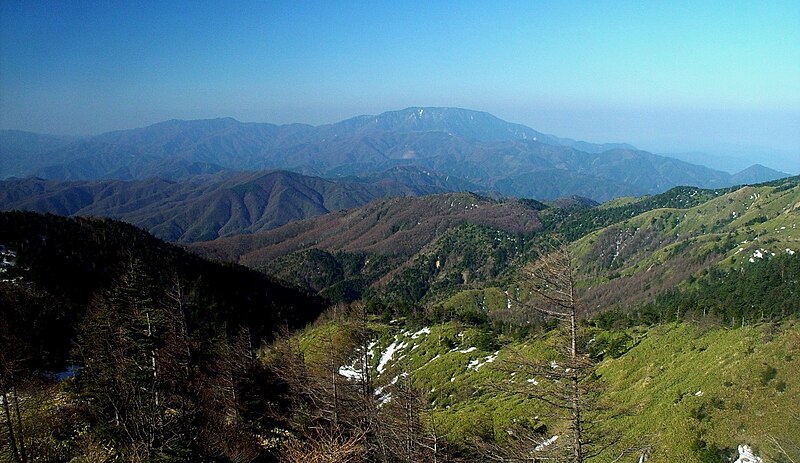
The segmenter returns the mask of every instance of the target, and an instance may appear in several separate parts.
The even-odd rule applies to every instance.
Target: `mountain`
[[[770,243],[769,252],[800,251],[792,227],[797,227],[798,177],[748,187],[707,190],[683,186],[658,195],[619,200],[598,206],[585,198],[566,198],[547,205],[528,200],[498,202],[463,193],[383,200],[359,208],[288,224],[267,232],[226,238],[192,245],[191,249],[207,256],[255,267],[312,291],[326,291],[328,297],[339,297],[346,288],[347,299],[377,291],[378,297],[430,304],[482,284],[501,283],[516,274],[532,250],[549,242],[556,234],[571,244],[583,277],[595,283],[580,290],[591,307],[613,308],[651,300],[704,270],[746,251],[752,255]]]
[[[121,435],[119,449],[105,450],[141,460],[139,443],[158,441],[162,454],[183,461],[236,461],[237,451],[261,448],[251,430],[246,439],[236,438],[246,431],[270,426],[269,412],[286,405],[279,395],[282,385],[256,361],[256,350],[282,333],[301,328],[316,319],[326,307],[324,301],[305,292],[283,286],[267,276],[239,266],[211,262],[166,243],[133,226],[106,219],[68,218],[24,212],[0,213],[0,357],[6,416],[15,420],[14,435],[20,438],[0,447],[0,461],[30,461],[15,455],[59,455],[57,461],[92,455],[96,447],[89,433],[111,440]]]
[[[322,450],[355,448],[364,461],[424,451],[442,461],[451,457],[487,461],[505,458],[512,453],[538,459],[570,438],[571,395],[563,376],[574,371],[561,349],[570,337],[580,356],[582,408],[587,434],[601,444],[592,460],[674,462],[741,461],[755,453],[769,462],[797,459],[800,358],[797,354],[800,268],[800,176],[750,186],[715,189],[680,187],[652,196],[617,199],[599,206],[581,197],[545,204],[532,200],[492,200],[465,192],[378,200],[361,207],[294,222],[273,230],[190,245],[192,250],[245,263],[339,302],[364,298],[363,303],[334,305],[311,324],[306,323],[321,313],[323,301],[238,265],[211,262],[163,242],[130,225],[114,221],[13,212],[0,214],[0,360],[14,369],[4,401],[38,453],[73,458],[132,453],[150,438],[165,443],[163,454],[197,461],[280,460],[289,450],[302,457],[318,451],[320,440],[309,422],[356,436],[354,441],[325,440]],[[581,321],[570,327],[531,309],[532,272],[523,270],[558,238],[569,250],[576,267],[570,274],[569,296],[578,296]],[[77,375],[60,383],[40,373],[65,368],[68,357]],[[115,427],[115,418],[123,425],[144,423],[150,434],[132,436]],[[369,431],[385,440],[363,438],[365,419],[374,425]],[[425,172],[395,173],[415,177]]]
[[[21,143],[7,147],[5,159],[25,158],[23,174],[55,179],[88,180],[105,178],[134,179],[156,176],[180,180],[196,173],[212,174],[224,170],[282,169],[323,177],[366,176],[399,166],[414,166],[443,175],[458,177],[487,190],[501,190],[511,196],[535,196],[541,200],[576,194],[601,201],[620,196],[645,193],[658,193],[678,184],[717,187],[733,184],[730,174],[637,150],[626,144],[590,144],[543,134],[525,126],[504,121],[487,113],[456,108],[414,107],[373,116],[360,116],[336,123],[316,127],[300,124],[280,125],[239,122],[230,118],[192,121],[167,121],[143,128],[108,133],[57,146],[36,156],[26,156]],[[3,176],[21,173],[20,168],[3,170]]]
[[[162,179],[127,181],[114,180],[65,182],[32,178],[0,181],[0,210],[25,210],[63,215],[107,217],[123,220],[145,229],[162,239],[185,242],[214,239],[218,237],[269,230],[293,221],[363,205],[375,199],[392,196],[420,195],[471,188],[470,184],[454,178],[444,178],[434,173],[411,167],[399,167],[364,178],[351,178],[347,180],[328,180],[284,171],[226,174],[180,182]]]
[[[536,211],[516,201],[496,201],[469,193],[446,193],[421,197],[392,198],[373,202],[359,208],[337,212],[314,218],[290,223],[276,229],[260,233],[230,237],[191,245],[191,249],[213,257],[239,262],[252,267],[260,267],[277,257],[293,252],[314,248],[329,251],[364,252],[388,255],[412,256],[437,238],[445,231],[459,224],[466,223],[492,227],[511,233],[530,233],[540,227]]]
[[[27,176],[34,172],[42,166],[59,162],[59,160],[46,157],[48,153],[68,145],[76,139],[72,137],[47,135],[15,130],[0,130],[0,178],[5,178],[13,176]]]
[[[774,170],[759,164],[755,164],[737,173],[732,176],[732,181],[737,184],[750,184],[761,183],[782,178],[789,177],[790,175],[784,172]]]
[[[800,174],[800,157],[794,152],[779,150],[761,146],[753,146],[725,144],[708,147],[704,147],[702,151],[660,153],[661,155],[678,159],[691,163],[704,165],[714,169],[722,170],[730,173],[734,173],[747,168],[755,163],[764,165],[794,175]]]

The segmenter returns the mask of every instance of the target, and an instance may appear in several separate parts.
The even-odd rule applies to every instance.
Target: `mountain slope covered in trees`
[[[363,178],[329,180],[283,171],[228,174],[183,181],[152,179],[133,181],[110,180],[66,182],[31,178],[0,181],[0,210],[25,210],[69,216],[108,217],[125,221],[145,229],[162,239],[173,241],[195,241],[272,229],[289,222],[363,205],[375,199],[384,197],[428,194],[470,188],[470,184],[411,167],[400,167]]]
[[[599,206],[580,199],[549,205],[532,200],[498,201],[462,193],[380,200],[364,207],[285,225],[269,232],[202,243],[191,248],[248,263],[337,302],[313,324],[294,332],[322,312],[322,301],[242,267],[211,263],[156,239],[136,228],[119,222],[13,212],[0,214],[2,316],[0,322],[3,399],[13,420],[0,422],[18,438],[0,454],[13,461],[12,449],[56,461],[75,458],[114,458],[126,460],[303,461],[336,451],[354,461],[441,461],[551,458],[573,461],[576,442],[586,454],[579,461],[730,461],[746,451],[777,462],[798,457],[796,418],[800,260],[796,222],[800,213],[800,182],[792,178],[749,187],[709,190],[683,187],[650,197],[624,198]],[[551,311],[538,310],[536,266],[553,247],[566,251],[578,317],[573,329]],[[60,385],[40,373],[66,367],[70,360],[78,374]],[[581,437],[576,437],[570,394],[579,390]],[[564,385],[578,366],[584,372],[575,390]],[[571,339],[580,357],[564,357]]]
[[[0,425],[9,445],[3,444],[0,456],[4,461],[68,461],[74,458],[120,459],[131,461],[218,459],[234,461],[246,454],[254,458],[262,451],[258,432],[271,422],[267,415],[271,407],[280,407],[280,382],[254,362],[254,350],[280,333],[303,326],[321,314],[323,302],[312,295],[279,285],[263,275],[238,266],[208,262],[173,245],[169,245],[132,226],[112,221],[15,212],[0,214],[0,347],[0,385],[7,419]],[[60,377],[71,385],[55,383]]]

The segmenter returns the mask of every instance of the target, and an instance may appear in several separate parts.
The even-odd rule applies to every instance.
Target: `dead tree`
[[[578,351],[578,303],[575,292],[576,274],[573,256],[566,246],[562,245],[542,257],[526,268],[529,278],[533,297],[529,305],[534,310],[568,325],[568,342],[564,365],[554,362],[543,368],[536,368],[541,376],[553,383],[567,382],[568,386],[563,392],[552,395],[553,399],[548,404],[568,411],[569,415],[573,461],[577,463],[581,463],[585,460],[584,448],[586,444],[584,434],[583,401],[581,379],[590,365],[587,356]]]
[[[512,378],[497,385],[500,389],[513,394],[520,394],[544,404],[563,418],[567,428],[556,434],[542,422],[535,421],[517,429],[509,429],[509,443],[500,453],[494,452],[500,461],[564,461],[581,463],[622,444],[622,434],[607,427],[608,419],[615,415],[604,403],[593,364],[587,352],[587,343],[579,331],[580,300],[576,291],[577,281],[576,261],[568,247],[562,243],[558,243],[525,268],[524,279],[520,281],[518,294],[528,295],[524,299],[517,296],[516,305],[530,310],[546,319],[557,321],[562,334],[549,356],[539,351],[538,358],[530,352],[514,352],[498,367],[508,372]],[[638,444],[627,447],[614,461],[633,452],[638,448]]]

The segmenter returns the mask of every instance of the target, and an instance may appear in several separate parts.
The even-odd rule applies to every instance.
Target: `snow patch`
[[[396,340],[390,344],[382,354],[380,358],[379,362],[376,368],[379,373],[383,373],[388,363],[392,358],[396,352],[408,346],[406,342],[398,343]]]
[[[429,327],[425,327],[411,335],[411,339],[416,339],[420,336],[424,334],[427,335],[431,333],[431,331]]]
[[[492,354],[488,356],[484,357],[484,360],[477,359],[471,360],[466,369],[472,369],[476,371],[482,366],[488,363],[492,363],[497,357],[500,351],[497,351]]]
[[[470,353],[478,349],[475,347],[469,347],[469,348],[461,350],[459,350],[459,352],[465,354]]]
[[[359,380],[363,377],[361,371],[356,369],[354,365],[344,365],[339,367],[338,374],[350,380]]]
[[[544,449],[548,446],[554,443],[555,443],[559,436],[555,435],[545,440],[534,448],[534,451],[540,451]]]
[[[739,458],[733,463],[761,463],[764,461],[759,457],[754,454],[752,449],[749,445],[743,444],[738,446]]]

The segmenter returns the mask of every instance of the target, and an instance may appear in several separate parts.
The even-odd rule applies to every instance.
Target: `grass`
[[[776,454],[769,437],[785,442],[800,442],[800,424],[790,425],[800,409],[800,322],[787,321],[778,325],[765,324],[732,329],[688,322],[627,330],[628,348],[600,361],[597,370],[605,389],[605,397],[613,406],[614,416],[608,424],[625,435],[625,442],[645,443],[653,450],[649,462],[704,462],[711,455],[735,450],[739,444],[750,444],[766,461]],[[379,337],[372,353],[373,369],[390,343],[405,344],[389,361],[383,373],[377,376],[376,385],[389,383],[396,376],[407,373],[418,390],[425,394],[429,409],[450,440],[460,444],[473,437],[504,439],[508,429],[522,422],[532,424],[547,423],[551,413],[541,402],[499,391],[495,384],[513,379],[502,363],[514,357],[511,352],[524,352],[526,356],[548,358],[556,332],[533,338],[524,344],[500,339],[501,347],[490,350],[477,348],[483,334],[478,329],[452,323],[429,326],[430,333],[386,325],[375,326]],[[317,340],[325,338],[334,325],[326,324],[307,331],[305,335]],[[590,334],[595,338],[620,335],[595,329]],[[592,461],[605,461],[608,453]]]

